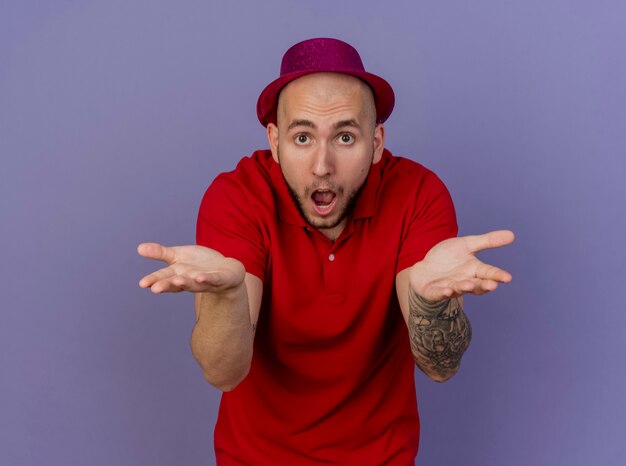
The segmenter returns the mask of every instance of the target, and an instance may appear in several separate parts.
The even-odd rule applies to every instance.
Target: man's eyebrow
[[[334,130],[340,129],[346,127],[353,127],[359,129],[361,128],[360,124],[354,119],[349,119],[345,120],[340,120],[333,125]],[[301,126],[308,127],[316,130],[316,125],[312,121],[304,119],[297,119],[292,121],[289,125],[287,129],[288,131],[296,127]]]
[[[334,128],[336,129],[340,129],[346,127],[353,127],[359,129],[361,128],[360,124],[354,119],[350,119],[346,120],[341,120],[334,124]]]
[[[289,124],[289,125],[287,129],[288,131],[294,128],[295,127],[302,126],[309,127],[313,129],[317,128],[316,127],[314,123],[309,120],[302,119],[298,119],[293,121]]]

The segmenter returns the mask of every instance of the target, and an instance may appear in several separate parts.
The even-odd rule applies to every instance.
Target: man
[[[394,93],[386,81],[365,71],[357,51],[348,44],[333,39],[313,39],[294,45],[283,57],[280,77],[265,88],[257,104],[259,120],[266,127],[270,149],[242,159],[235,171],[218,176],[204,195],[197,224],[197,246],[164,247],[155,243],[142,243],[137,250],[142,256],[165,261],[168,266],[143,278],[139,285],[156,293],[186,291],[195,292],[197,320],[191,338],[192,351],[209,383],[224,391],[215,432],[215,448],[218,464],[287,465],[339,464],[352,465],[412,465],[418,449],[419,427],[413,376],[415,364],[434,381],[444,382],[457,372],[472,331],[462,307],[462,294],[483,294],[512,279],[508,273],[473,257],[480,250],[511,244],[514,235],[507,230],[458,239],[453,203],[443,183],[431,172],[417,163],[393,155],[384,148],[384,122],[393,109]]]

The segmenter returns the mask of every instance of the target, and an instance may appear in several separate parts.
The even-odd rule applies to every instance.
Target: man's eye
[[[342,144],[350,144],[354,142],[354,136],[348,133],[345,133],[341,135],[340,134],[339,141]]]
[[[304,134],[299,134],[301,135],[297,135],[295,139],[296,144],[303,145],[308,143],[309,142],[309,138],[308,136]]]

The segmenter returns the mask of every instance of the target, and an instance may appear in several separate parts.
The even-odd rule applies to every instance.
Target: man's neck
[[[334,242],[337,240],[345,228],[347,222],[347,218],[344,218],[339,224],[334,227],[330,228],[318,228],[318,232],[319,231],[330,240]]]

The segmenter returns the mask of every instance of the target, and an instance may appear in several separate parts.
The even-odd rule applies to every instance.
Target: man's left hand
[[[511,274],[499,268],[482,262],[476,258],[475,254],[482,250],[496,248],[511,244],[515,238],[513,232],[508,230],[501,230],[479,235],[452,238],[440,242],[429,251],[423,260],[415,264],[411,269],[409,275],[410,287],[423,298],[429,301],[439,301],[469,293],[479,295],[495,290],[499,283],[509,283],[512,279]]]

